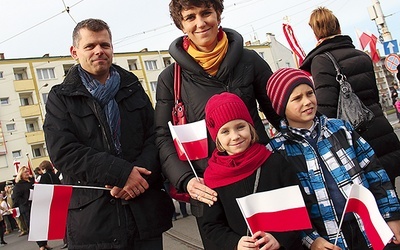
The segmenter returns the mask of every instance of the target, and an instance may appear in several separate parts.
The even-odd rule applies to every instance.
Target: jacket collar
[[[327,51],[331,51],[336,49],[345,48],[354,48],[356,47],[352,44],[352,40],[349,36],[345,35],[339,35],[331,38],[332,39],[327,39],[322,42],[311,51],[308,53],[301,66],[300,65],[300,69],[310,72],[311,68],[312,61],[314,57]]]

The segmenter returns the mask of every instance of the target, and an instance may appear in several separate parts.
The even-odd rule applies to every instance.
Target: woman
[[[240,34],[233,30],[220,28],[221,16],[223,9],[223,0],[172,0],[169,6],[171,16],[175,24],[185,35],[176,39],[170,46],[169,53],[181,67],[181,98],[185,106],[187,122],[193,122],[204,119],[204,108],[206,103],[211,96],[222,92],[230,92],[240,96],[250,111],[253,120],[261,143],[268,143],[268,137],[258,113],[257,102],[267,117],[274,125],[278,125],[278,119],[265,92],[266,82],[272,73],[269,66],[256,52],[243,49],[243,39]],[[156,94],[156,112],[155,119],[157,136],[156,142],[160,150],[160,157],[164,174],[179,191],[189,192],[192,198],[191,203],[191,212],[196,216],[198,225],[202,217],[203,204],[212,205],[217,199],[215,191],[205,186],[202,177],[204,171],[207,165],[207,158],[192,162],[200,181],[196,179],[188,163],[178,159],[167,123],[171,118],[171,112],[174,105],[174,63],[163,71],[159,76]],[[214,143],[208,138],[209,156],[215,147]],[[203,236],[203,232],[200,230],[206,249],[210,249]]]
[[[29,200],[30,194],[30,190],[33,190],[34,178],[30,176],[30,172],[27,166],[22,166],[18,171],[16,178],[16,183],[14,187],[12,195],[13,203],[13,208],[19,207],[20,212],[22,219],[26,225],[29,231],[30,220],[31,200]],[[20,236],[27,234],[27,232],[22,231]]]
[[[324,52],[329,51],[339,64],[343,73],[359,98],[375,115],[374,121],[366,128],[357,131],[371,146],[384,167],[394,187],[396,177],[400,175],[400,168],[398,164],[400,161],[400,142],[391,125],[384,115],[379,100],[379,92],[377,88],[373,64],[370,57],[362,51],[355,49],[350,37],[346,35],[341,35],[341,31],[339,21],[331,11],[323,7],[319,7],[312,12],[309,23],[318,41],[317,46],[308,54],[300,68],[311,73],[314,81],[318,106],[318,111],[330,118],[336,118],[337,112],[339,89],[339,84],[336,80],[336,72],[334,66]]]

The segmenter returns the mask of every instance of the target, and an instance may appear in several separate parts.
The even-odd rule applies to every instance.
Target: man
[[[44,127],[46,142],[50,158],[54,165],[63,175],[65,184],[84,186],[99,187],[99,189],[87,188],[74,188],[69,208],[67,229],[68,249],[162,249],[162,233],[172,226],[171,219],[174,208],[171,200],[162,188],[163,184],[157,149],[154,143],[155,137],[153,119],[154,110],[137,77],[131,73],[112,63],[113,51],[111,31],[105,21],[94,19],[87,19],[78,23],[73,32],[73,44],[70,50],[71,56],[80,63],[71,68],[62,83],[53,87],[49,94],[46,106],[46,117]],[[104,186],[112,190],[103,190]]]

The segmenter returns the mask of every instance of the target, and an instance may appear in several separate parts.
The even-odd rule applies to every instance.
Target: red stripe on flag
[[[248,223],[253,232],[262,231],[278,232],[282,232],[294,230],[299,230],[308,229],[312,228],[308,215],[307,209],[304,207],[298,207],[300,208],[295,208],[273,212],[263,212],[255,214],[252,216],[247,218]]]
[[[196,160],[205,158],[208,154],[208,149],[207,138],[201,140],[186,142],[181,142],[181,143],[185,150],[187,155],[188,155],[189,160]],[[184,161],[187,160],[186,157],[183,152],[179,152],[181,151],[178,145],[178,143],[175,138],[174,141],[175,145],[180,160]]]
[[[368,238],[373,247],[373,249],[383,249],[386,245],[382,240],[380,236],[371,219],[371,216],[368,209],[365,204],[361,201],[357,199],[353,198],[350,198],[347,205],[346,212],[356,212],[361,218]]]
[[[52,200],[50,208],[49,225],[48,236],[48,240],[53,240],[60,239],[64,238],[66,228],[66,224],[69,204],[72,193],[72,186],[54,186]]]

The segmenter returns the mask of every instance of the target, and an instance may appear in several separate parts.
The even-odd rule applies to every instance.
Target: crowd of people
[[[345,214],[344,207],[352,185],[357,184],[368,188],[378,202],[378,208],[394,236],[384,249],[400,249],[400,205],[394,189],[395,178],[400,175],[400,142],[382,111],[372,62],[369,56],[355,48],[350,37],[341,33],[339,21],[329,9],[320,6],[311,13],[309,24],[318,42],[316,46],[307,56],[299,69],[283,68],[273,73],[268,63],[255,52],[243,48],[243,37],[235,30],[221,27],[224,0],[170,0],[169,9],[174,25],[184,33],[170,44],[169,51],[175,62],[164,69],[158,77],[155,109],[152,105],[137,76],[113,63],[112,32],[105,21],[91,18],[79,22],[73,30],[70,52],[77,64],[71,68],[62,83],[54,86],[48,96],[44,126],[46,144],[51,161],[45,161],[35,170],[36,178],[30,176],[26,167],[19,169],[14,186],[7,185],[2,197],[0,221],[5,230],[0,230],[1,244],[6,244],[3,236],[18,227],[22,236],[29,231],[30,211],[31,202],[28,197],[34,183],[60,184],[60,178],[53,171],[53,166],[62,174],[63,184],[87,187],[74,189],[68,211],[65,247],[72,249],[163,249],[162,234],[172,227],[172,222],[178,216],[168,192],[169,182],[180,192],[190,194],[190,210],[195,219],[205,249],[293,249],[371,249],[371,244],[359,215],[353,213]],[[258,231],[251,235],[235,199],[254,193],[272,190],[293,185],[299,185],[312,225],[312,229],[283,232],[270,232]],[[208,157],[190,162],[179,160],[168,125],[175,103],[175,78],[180,78],[181,99],[187,124],[205,119],[207,131]],[[360,100],[376,115],[374,121],[367,127],[355,129],[347,121],[336,119],[339,89],[334,66],[323,53],[328,51],[335,57]],[[277,132],[270,140],[259,114],[260,109]],[[9,212],[10,207],[19,207],[21,215],[15,224]],[[37,241],[40,250],[52,249],[45,241]],[[188,216],[185,203],[180,203],[183,217]],[[178,64],[180,75],[175,76]],[[340,228],[339,223],[343,216],[344,222]]]

